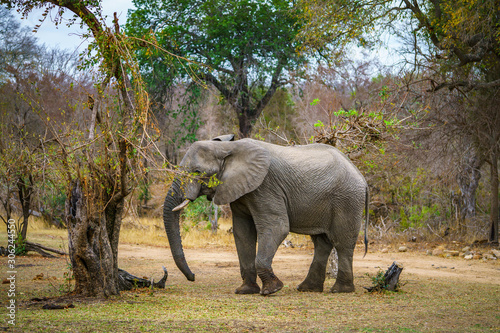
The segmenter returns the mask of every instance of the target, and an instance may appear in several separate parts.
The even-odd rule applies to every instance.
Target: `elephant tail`
[[[366,186],[365,195],[365,221],[364,236],[365,252],[363,258],[366,256],[368,249],[368,245],[367,230],[369,222],[369,188],[370,187]]]

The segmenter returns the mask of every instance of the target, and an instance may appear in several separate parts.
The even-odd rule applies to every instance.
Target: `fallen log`
[[[31,251],[37,252],[43,256],[44,257],[52,258],[56,258],[57,257],[47,252],[51,252],[56,253],[62,255],[66,255],[68,254],[63,251],[47,247],[37,243],[33,243],[28,241],[25,241],[25,246],[26,252]]]
[[[401,273],[403,269],[403,266],[395,261],[388,269],[382,277],[379,273],[373,280],[375,285],[371,287],[363,287],[370,292],[379,292],[383,290],[393,291],[397,291],[399,286],[399,278]]]
[[[35,246],[44,250],[56,253],[62,255],[67,255],[67,253],[61,250],[59,250],[47,247],[37,243],[31,243],[33,242],[26,241],[25,243],[31,246]]]
[[[167,269],[163,266],[164,275],[158,282],[154,282],[153,278],[150,280],[138,277],[131,274],[121,269],[118,269],[119,279],[119,289],[122,291],[127,290],[131,290],[135,288],[146,288],[151,287],[159,289],[164,289],[165,285],[168,275]]]
[[[49,303],[48,303],[44,305],[43,304],[42,309],[51,310],[58,310],[62,309],[75,308],[75,307],[72,303],[65,305]]]

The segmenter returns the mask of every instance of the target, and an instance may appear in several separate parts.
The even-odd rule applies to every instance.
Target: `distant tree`
[[[395,2],[386,0],[366,1],[329,1],[301,0],[300,5],[307,23],[301,32],[301,36],[309,49],[315,49],[336,40],[337,45],[372,45],[379,42],[382,32],[391,32],[406,41],[406,50],[412,55],[406,59],[413,67],[408,73],[411,82],[426,80],[430,83],[429,92],[435,93],[447,88],[454,96],[455,101],[462,99],[461,113],[454,116],[461,121],[445,124],[444,129],[467,136],[468,140],[474,147],[473,152],[478,156],[465,160],[472,161],[483,160],[490,164],[491,180],[490,184],[491,194],[490,216],[491,226],[490,241],[498,244],[498,161],[500,157],[500,120],[495,106],[500,88],[500,9],[496,0],[476,1],[458,1],[406,0]],[[477,178],[478,172],[471,172],[461,179]],[[471,167],[463,167],[464,171],[477,169],[477,163],[472,163]],[[464,199],[471,200],[473,195],[465,194]],[[335,55],[343,55],[337,51]]]
[[[306,59],[296,52],[299,45],[296,36],[302,24],[292,12],[294,2],[281,0],[266,1],[240,0],[223,1],[219,0],[202,1],[198,0],[178,0],[165,2],[156,0],[134,0],[137,9],[130,11],[127,23],[127,32],[141,38],[151,32],[160,45],[173,54],[188,58],[196,63],[181,62],[178,66],[188,69],[187,74],[184,69],[172,73],[179,83],[182,77],[185,81],[188,73],[193,78],[214,86],[220,93],[224,102],[230,105],[238,117],[240,137],[249,137],[255,122],[278,88],[285,84],[289,72],[297,69]],[[148,65],[144,71],[152,73],[162,70],[166,55],[156,55],[150,58],[151,52],[144,50],[140,56],[143,63]],[[159,79],[163,74],[157,74]],[[170,70],[167,75],[172,75]]]
[[[118,271],[118,243],[126,196],[130,194],[143,170],[141,163],[144,157],[142,148],[148,141],[145,131],[148,120],[148,97],[145,92],[131,45],[120,29],[115,13],[112,29],[105,26],[100,1],[81,1],[73,0],[59,1],[45,0],[1,1],[11,7],[15,7],[26,16],[35,8],[46,8],[43,18],[50,17],[47,12],[56,8],[57,14],[52,18],[59,23],[63,13],[68,12],[74,15],[74,21],[79,20],[88,28],[88,36],[93,40],[82,65],[88,71],[98,68],[93,74],[98,82],[94,90],[85,96],[85,100],[78,103],[86,111],[80,118],[68,123],[55,121],[48,116],[48,104],[35,100],[30,100],[33,110],[37,112],[51,133],[53,142],[57,144],[57,160],[51,160],[65,179],[67,194],[65,205],[65,214],[69,238],[69,252],[75,283],[75,294],[100,297],[117,294],[132,284],[125,279],[123,271]],[[66,89],[71,90],[73,85],[67,81]]]
[[[3,157],[0,163],[0,197],[8,220],[16,210],[20,210],[22,217],[18,222],[18,230],[22,241],[27,238],[28,223],[30,215],[40,213],[51,223],[59,227],[64,226],[63,218],[64,204],[64,190],[56,171],[50,169],[49,158],[53,136],[40,117],[53,119],[60,123],[68,122],[76,101],[81,95],[83,90],[91,91],[91,85],[84,75],[75,73],[77,56],[63,51],[55,49],[51,50],[39,45],[31,30],[27,28],[22,28],[19,22],[7,8],[0,5],[0,24],[1,28],[0,51],[0,151]],[[79,85],[72,86],[75,79],[79,79]]]
[[[0,198],[5,214],[1,219],[6,223],[12,216],[13,201],[19,202],[23,218],[17,222],[18,240],[20,248],[26,239],[29,220],[34,199],[34,181],[36,172],[33,168],[38,137],[37,133],[31,130],[36,127],[33,123],[33,116],[28,105],[22,100],[21,94],[25,92],[31,75],[36,66],[42,50],[28,28],[21,28],[20,24],[8,9],[0,4],[0,90],[1,94],[0,101],[0,153],[2,157],[0,161]]]
[[[37,42],[30,29],[26,27],[22,28],[19,21],[13,16],[12,12],[3,5],[0,5],[0,84],[6,83],[8,79],[18,75],[20,71],[27,72],[26,69],[33,65],[40,54],[40,47]]]

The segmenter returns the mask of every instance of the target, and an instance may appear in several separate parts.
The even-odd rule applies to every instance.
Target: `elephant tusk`
[[[187,206],[190,202],[192,200],[187,199],[185,200],[179,205],[172,209],[173,212],[181,210]]]

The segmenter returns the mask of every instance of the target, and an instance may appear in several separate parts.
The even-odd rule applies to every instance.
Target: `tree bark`
[[[461,221],[475,217],[476,213],[476,191],[478,187],[481,176],[480,169],[483,164],[483,160],[478,157],[475,149],[470,149],[464,157],[462,163],[461,171],[457,177],[458,183],[461,193],[461,202],[460,215]]]
[[[11,218],[12,214],[12,207],[10,202],[11,194],[13,194],[13,190],[11,190],[10,185],[6,184],[7,189],[6,190],[5,200],[1,199],[0,200],[4,209],[6,215],[4,219],[4,216],[0,215],[0,217],[7,226],[8,222]]]
[[[337,278],[338,272],[338,254],[335,248],[333,248],[329,256],[327,266],[327,270],[326,272],[329,277],[333,278]]]
[[[69,251],[70,259],[75,279],[75,288],[74,293],[84,296],[97,297],[104,297],[119,294],[118,281],[118,270],[114,260],[113,252],[110,243],[106,226],[106,215],[92,214],[93,209],[89,205],[89,198],[85,194],[79,179],[71,181],[71,191],[66,202],[65,212],[68,231]]]
[[[33,191],[33,179],[31,174],[27,175],[27,179],[22,177],[19,178],[17,183],[19,198],[21,204],[23,215],[23,221],[21,224],[21,236],[24,241],[27,235],[27,231],[29,219],[29,217],[31,214],[31,199]]]
[[[55,258],[57,257],[53,255],[47,252],[47,251],[55,253],[62,255],[66,255],[68,254],[63,251],[62,251],[44,246],[40,244],[26,241],[25,244],[26,252],[33,251],[38,253],[42,255],[44,257]]]
[[[492,243],[498,244],[499,241],[498,236],[499,208],[499,204],[498,200],[499,196],[498,192],[499,190],[499,184],[498,161],[498,155],[494,146],[493,149],[490,168],[491,168],[491,205],[490,216],[491,226],[490,230],[489,241]]]
[[[253,126],[252,121],[249,116],[248,111],[244,110],[235,110],[238,114],[239,131],[239,135],[240,139],[244,138],[248,138],[250,137]]]
[[[394,262],[388,269],[381,280],[377,280],[377,282],[374,286],[370,287],[363,287],[370,292],[379,292],[383,290],[393,291],[397,291],[398,289],[399,277],[403,269],[403,266],[396,262]]]
[[[211,224],[211,232],[214,234],[216,234],[218,229],[218,221],[219,217],[218,212],[218,206],[211,202],[211,203],[208,209],[209,211],[208,215],[209,221]]]

